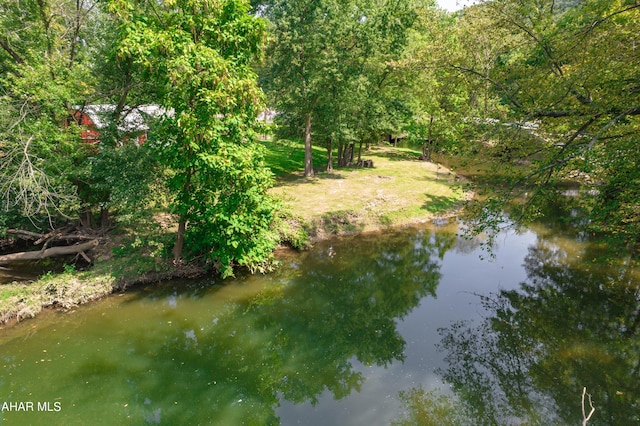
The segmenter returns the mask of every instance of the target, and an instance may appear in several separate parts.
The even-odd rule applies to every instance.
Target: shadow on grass
[[[337,180],[346,178],[345,177],[345,175],[334,171],[330,172],[315,172],[314,178],[321,179],[319,180],[328,179],[332,179]]]
[[[454,196],[452,197],[438,196],[426,194],[427,201],[420,207],[423,209],[431,213],[435,214],[439,214],[444,213],[452,209],[457,206],[460,201],[459,197]]]
[[[420,161],[419,158],[421,154],[420,152],[403,148],[398,148],[390,146],[375,146],[369,151],[364,151],[368,155],[382,157],[392,161]]]
[[[310,184],[312,185],[317,184],[324,180],[340,180],[345,179],[345,175],[343,174],[333,172],[331,173],[324,172],[315,174],[314,177],[309,178],[305,178],[301,172],[294,174],[288,174],[277,178],[275,185],[276,187],[291,186],[295,186],[303,184]]]

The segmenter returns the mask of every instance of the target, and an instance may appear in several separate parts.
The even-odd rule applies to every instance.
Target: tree
[[[0,165],[0,188],[3,200],[0,222],[27,228],[54,228],[71,223],[87,228],[95,228],[94,212],[99,209],[101,218],[99,224],[103,231],[111,225],[110,212],[120,212],[119,219],[140,217],[140,211],[148,207],[153,192],[149,190],[154,180],[155,163],[146,147],[121,147],[126,137],[116,130],[123,117],[125,103],[134,83],[128,64],[119,65],[113,54],[113,41],[116,35],[112,21],[97,2],[60,0],[41,1],[3,2],[0,20],[0,66],[4,72],[0,84],[3,94],[0,120],[3,125],[0,132],[3,161]],[[89,103],[114,102],[117,106],[110,118],[110,127],[101,130],[99,143],[92,146],[81,143],[80,130],[70,115],[70,111]],[[116,81],[126,82],[122,88]]]
[[[455,30],[461,48],[455,56],[455,61],[449,62],[452,67],[459,72],[472,74],[474,83],[468,88],[471,98],[477,106],[479,116],[484,119],[491,118],[504,118],[505,110],[500,98],[496,96],[492,86],[492,79],[496,64],[518,45],[517,36],[510,31],[495,24],[491,14],[486,11],[486,4],[466,9],[459,18]]]
[[[86,44],[96,35],[90,17],[94,12],[94,4],[66,0],[37,1],[1,2],[0,7],[0,112],[0,158],[0,190],[3,200],[1,217],[11,217],[15,225],[27,222],[36,227],[53,227],[61,220],[70,220],[79,207],[75,181],[85,168],[88,150],[77,143],[77,133],[64,125],[70,105],[81,102],[90,93],[94,81],[90,63],[91,53]]]
[[[522,218],[530,218],[539,212],[537,197],[557,197],[560,180],[578,178],[590,191],[573,202],[590,211],[591,223],[587,226],[593,231],[604,231],[616,240],[637,246],[640,236],[640,216],[637,205],[633,200],[638,189],[638,175],[631,165],[639,161],[635,136],[639,129],[640,106],[637,99],[637,91],[640,84],[637,71],[638,53],[636,31],[640,18],[640,6],[636,2],[587,0],[574,7],[559,9],[552,0],[524,2],[512,0],[497,0],[481,5],[488,20],[487,29],[505,31],[518,41],[510,51],[502,53],[488,72],[476,67],[466,72],[491,83],[493,92],[500,97],[513,121],[535,120],[540,127],[536,130],[523,130],[502,141],[507,150],[518,149],[517,161],[532,166],[513,178],[511,182],[529,192],[529,201],[519,213]],[[532,132],[536,142],[524,145],[525,138],[531,138]]]
[[[267,55],[270,59],[270,88],[275,93],[277,109],[292,118],[296,123],[302,121],[305,147],[304,174],[307,178],[314,175],[311,150],[312,142],[311,135],[313,115],[327,77],[321,71],[326,68],[325,63],[330,63],[333,52],[330,45],[331,39],[331,18],[335,19],[335,13],[329,13],[322,0],[309,0],[294,2],[278,0],[262,4],[261,11],[267,16],[272,24],[271,30],[274,38]]]
[[[386,2],[374,0],[311,0],[302,2],[272,1],[262,2],[258,10],[270,20],[274,36],[268,52],[269,61],[265,68],[263,80],[287,129],[303,136],[305,143],[305,176],[313,176],[313,164],[311,156],[312,135],[317,136],[332,148],[334,140],[343,148],[353,141],[369,141],[387,123],[395,110],[388,84],[393,67],[392,61],[399,58],[406,43],[408,29],[414,24],[416,16],[413,3],[406,1]]]
[[[410,106],[412,113],[406,127],[410,140],[421,145],[423,159],[429,161],[433,151],[445,148],[452,151],[458,147],[457,139],[460,128],[465,124],[463,117],[475,114],[471,105],[474,91],[451,64],[455,57],[459,57],[462,51],[460,38],[456,32],[456,22],[455,18],[432,6],[423,8],[419,14],[420,22],[412,32],[405,57],[400,63],[406,86],[404,96]]]
[[[158,130],[158,138],[154,147],[161,162],[168,170],[167,184],[172,196],[172,210],[178,217],[178,231],[173,251],[174,261],[181,259],[185,246],[191,256],[203,256],[222,272],[223,276],[231,275],[234,264],[255,268],[264,267],[278,239],[271,227],[275,203],[266,192],[271,182],[271,174],[264,166],[254,130],[256,116],[263,108],[263,96],[250,65],[260,53],[265,34],[262,20],[248,14],[250,4],[242,0],[215,1],[211,0],[177,0],[163,4],[109,1],[109,10],[119,22],[121,38],[118,48],[118,58],[135,64],[147,78],[152,80],[161,104],[173,113],[165,116]]]

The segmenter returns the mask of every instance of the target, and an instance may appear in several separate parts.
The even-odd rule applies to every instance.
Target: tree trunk
[[[350,144],[347,144],[343,147],[342,154],[339,161],[340,161],[340,165],[343,167],[347,167],[353,160],[353,150],[354,148],[352,143],[348,143]]]
[[[332,146],[333,148],[332,140],[330,137],[327,142],[328,159],[326,171],[329,172],[333,171],[332,158]]]
[[[180,213],[178,228],[175,245],[172,250],[173,261],[177,263],[182,256],[184,245],[185,235],[186,229],[186,225],[188,218],[188,210]],[[186,181],[181,191],[185,194],[190,194],[191,190],[191,180],[194,173],[193,167],[189,167],[186,172]]]
[[[434,118],[431,114],[428,130],[427,140],[424,144],[423,142],[422,153],[422,159],[425,161],[430,161],[431,159],[432,133]]]
[[[109,229],[111,225],[110,215],[109,213],[109,209],[107,208],[102,207],[100,212],[101,226],[102,231],[105,231]]]
[[[179,224],[175,244],[172,251],[173,257],[174,262],[178,262],[182,255],[184,244],[184,239],[186,228],[186,219],[181,217]]]
[[[13,229],[7,229],[5,234],[15,236],[22,239],[31,240],[38,240],[33,244],[38,245],[44,242],[67,240],[91,240],[95,239],[95,236],[84,235],[80,234],[66,234],[67,231],[64,229],[52,231],[46,234],[42,234],[23,230]]]
[[[93,213],[90,207],[87,207],[80,212],[79,215],[80,222],[82,227],[90,229],[92,229],[94,224],[93,217]]]
[[[488,108],[489,110],[488,104],[489,102],[488,95],[490,88],[489,69],[487,68],[485,72],[487,78],[485,78],[484,85],[484,100],[483,98],[484,104],[483,113],[485,120],[488,116]]]
[[[361,156],[363,144],[363,140],[361,139],[360,138],[358,154],[358,159],[357,163],[360,164],[362,160],[361,161]]]
[[[75,254],[90,250],[98,246],[100,241],[96,240],[93,240],[88,242],[71,246],[55,247],[43,250],[14,253],[0,256],[0,265],[4,265],[19,262],[44,259],[45,258],[70,254]]]
[[[311,128],[311,113],[306,113],[306,119],[304,135],[305,151],[305,160],[304,177],[313,177],[314,175],[312,157],[312,151]]]

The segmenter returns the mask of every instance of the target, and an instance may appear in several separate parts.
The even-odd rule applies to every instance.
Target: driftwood
[[[18,262],[37,260],[57,256],[72,254],[80,254],[86,257],[85,251],[91,250],[99,245],[99,241],[96,239],[85,243],[68,246],[64,246],[48,248],[37,251],[32,251],[15,253],[4,255],[0,255],[0,265],[5,265]]]

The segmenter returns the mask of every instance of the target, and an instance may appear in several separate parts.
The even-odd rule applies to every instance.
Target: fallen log
[[[63,246],[48,248],[43,250],[14,253],[5,255],[0,255],[0,265],[5,265],[13,263],[43,259],[50,257],[81,253],[93,249],[99,245],[99,241],[96,239],[85,243],[68,246]]]

